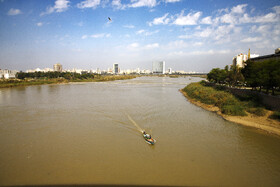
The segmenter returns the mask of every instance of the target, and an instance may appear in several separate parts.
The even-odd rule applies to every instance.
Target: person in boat
[[[151,140],[152,139],[151,135],[148,134],[144,131],[143,130],[143,134],[146,139]]]

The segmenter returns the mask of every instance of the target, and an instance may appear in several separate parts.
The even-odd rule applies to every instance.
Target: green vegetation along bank
[[[10,79],[6,80],[4,79],[0,79],[0,88],[4,88],[20,86],[36,85],[49,84],[60,84],[72,82],[97,82],[110,81],[119,80],[132,79],[137,77],[134,75],[90,75],[84,76],[82,75],[78,77],[74,77],[78,75],[69,74],[71,75],[69,77],[68,74],[64,74],[67,77],[61,76],[62,74],[53,74],[56,76],[52,76],[46,77],[48,76],[42,76],[44,74],[40,74],[41,76],[32,76],[35,74],[30,74],[24,73],[24,75],[20,76],[16,79]],[[48,75],[50,74],[46,74],[44,75]]]
[[[279,111],[272,111],[268,110],[261,105],[256,99],[252,98],[245,100],[241,100],[230,93],[207,85],[204,80],[198,83],[192,83],[187,86],[180,91],[189,99],[190,102],[203,108],[210,111],[216,112],[220,115],[225,119],[234,122],[248,126],[254,127],[265,130],[268,132],[274,133],[280,135],[280,130]]]
[[[263,61],[259,62],[255,62],[249,59],[245,63],[244,68],[234,66],[228,67],[227,65],[224,69],[216,68],[212,69],[207,75],[207,80],[213,83],[227,85],[237,87],[235,86],[250,87],[254,90],[258,90],[259,92],[263,92],[267,94],[280,95],[280,59],[268,60]]]

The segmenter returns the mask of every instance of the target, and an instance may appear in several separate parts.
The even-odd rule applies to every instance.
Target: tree
[[[227,73],[226,70],[224,70],[219,68],[215,68],[211,70],[207,75],[207,80],[211,81],[209,82],[220,83],[225,83],[226,77],[227,77]]]
[[[271,89],[274,96],[274,90],[278,88],[279,90],[280,82],[280,60],[278,59],[274,59],[272,60],[268,60],[259,62],[249,61],[248,61],[246,66],[245,67],[242,71],[243,74],[245,78],[245,80],[248,86],[251,86],[253,89],[257,87],[261,88],[259,89],[261,92],[262,88],[266,88],[266,93],[268,93]]]
[[[244,77],[242,73],[241,72],[242,69],[238,67],[234,66],[231,66],[230,70],[227,72],[227,76],[228,80],[227,78],[229,85],[237,86],[235,85],[237,85],[244,82]]]

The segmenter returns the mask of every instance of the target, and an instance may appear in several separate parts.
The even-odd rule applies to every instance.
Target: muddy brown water
[[[167,185],[212,186],[280,186],[280,138],[257,129],[241,126],[224,120],[215,114],[204,110],[190,103],[178,90],[191,82],[199,82],[200,78],[141,77],[131,80],[94,83],[78,83],[59,85],[45,85],[0,89],[0,185],[30,185],[63,184],[108,184]],[[126,115],[127,113],[140,127],[150,133],[157,141],[154,146],[147,144],[136,127]]]

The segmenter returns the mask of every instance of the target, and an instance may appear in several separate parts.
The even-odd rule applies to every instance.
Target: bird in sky
[[[109,19],[107,20],[112,21],[110,17],[107,18]]]

